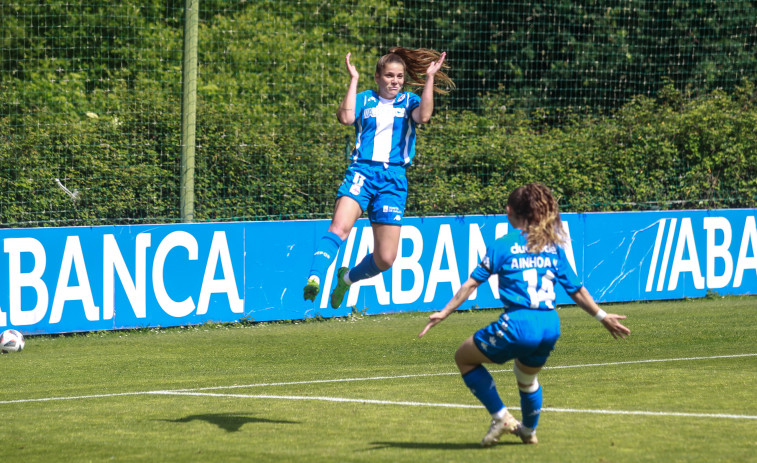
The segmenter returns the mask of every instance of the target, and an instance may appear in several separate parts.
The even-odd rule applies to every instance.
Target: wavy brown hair
[[[523,221],[522,231],[526,235],[528,252],[539,253],[548,245],[560,245],[567,242],[567,237],[562,226],[558,204],[549,188],[539,183],[532,183],[516,188],[510,195],[507,203],[513,214]]]
[[[378,61],[376,65],[376,74],[379,75],[387,64],[392,63],[398,63],[402,64],[408,77],[405,81],[406,84],[415,87],[423,87],[426,81],[425,77],[425,72],[431,63],[436,61],[440,58],[441,53],[435,50],[422,48],[414,49],[410,49],[399,47],[394,47],[389,50],[388,54],[382,56]],[[455,84],[444,70],[450,68],[446,61],[442,64],[442,68],[436,73],[434,83],[434,93],[445,94],[449,93],[449,89],[455,88]]]

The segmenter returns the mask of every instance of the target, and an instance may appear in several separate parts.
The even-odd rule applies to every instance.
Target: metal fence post
[[[194,218],[194,185],[195,163],[195,143],[197,90],[197,62],[198,20],[199,0],[185,0],[185,16],[183,50],[182,81],[181,147],[181,166],[180,209],[182,222],[192,222]]]

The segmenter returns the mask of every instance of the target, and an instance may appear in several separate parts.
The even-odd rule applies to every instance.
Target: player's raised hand
[[[442,66],[446,56],[446,52],[442,52],[440,56],[439,60],[430,63],[426,73],[427,76],[433,76],[440,70]]]
[[[359,78],[359,74],[355,66],[351,64],[350,60],[351,54],[352,53],[348,52],[345,58],[345,61],[347,69],[349,74],[352,79],[357,79]]]

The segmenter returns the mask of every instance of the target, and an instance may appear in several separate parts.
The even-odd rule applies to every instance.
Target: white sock
[[[492,413],[492,418],[503,418],[508,412],[506,408],[507,407],[503,408],[499,411],[493,414]]]
[[[534,429],[521,425],[521,429],[520,433],[525,436],[529,436],[534,433]]]

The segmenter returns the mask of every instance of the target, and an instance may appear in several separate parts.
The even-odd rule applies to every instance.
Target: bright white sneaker
[[[489,430],[481,442],[481,446],[488,447],[497,443],[501,435],[505,433],[514,433],[516,429],[521,425],[509,412],[506,412],[502,418],[493,418]]]
[[[524,444],[537,444],[538,440],[536,435],[535,430],[531,430],[527,428],[520,423],[512,433],[516,435],[521,439]]]

